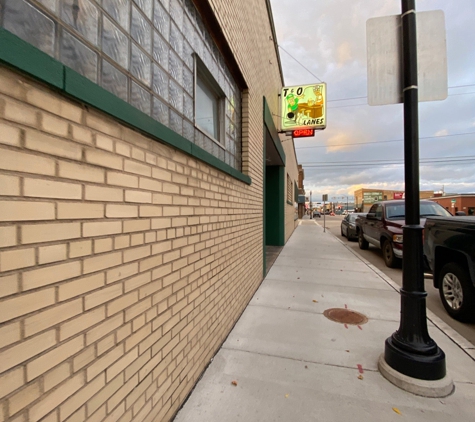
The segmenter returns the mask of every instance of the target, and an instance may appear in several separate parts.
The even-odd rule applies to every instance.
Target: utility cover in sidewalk
[[[327,318],[335,322],[344,324],[357,325],[361,325],[367,323],[368,321],[367,317],[360,313],[348,309],[338,308],[331,308],[324,311],[323,315]]]

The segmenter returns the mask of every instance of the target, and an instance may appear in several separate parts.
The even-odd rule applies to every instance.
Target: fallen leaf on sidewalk
[[[363,380],[365,378],[361,375],[359,375],[358,378],[359,380]]]
[[[317,300],[313,300],[314,303],[318,303],[318,301]]]
[[[305,365],[305,368],[308,369],[308,367],[309,366]]]
[[[394,407],[391,409],[396,413],[400,415],[401,415],[403,414],[399,411],[400,410]]]
[[[237,386],[238,385],[237,381],[233,380],[231,383],[232,385]]]
[[[289,394],[287,394],[286,393],[285,398],[288,398],[289,396]]]
[[[351,351],[349,350],[344,350],[349,353]]]

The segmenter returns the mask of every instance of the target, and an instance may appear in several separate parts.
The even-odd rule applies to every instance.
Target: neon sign
[[[283,87],[281,94],[281,130],[289,132],[301,129],[311,129],[322,130],[326,128],[326,83],[317,83],[317,84],[297,86]]]
[[[297,129],[299,130],[294,130],[292,133],[292,137],[294,138],[311,137],[315,135],[315,129]]]

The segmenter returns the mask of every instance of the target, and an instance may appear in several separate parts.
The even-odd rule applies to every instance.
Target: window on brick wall
[[[167,1],[148,0],[0,0],[0,26],[41,50],[140,110],[235,169],[241,170],[242,158],[241,117],[241,91],[224,58],[192,0]],[[211,77],[203,85],[218,95],[220,108],[208,104],[208,109],[195,109],[196,102],[202,104],[205,97],[211,98],[204,87],[200,92],[196,90],[194,67],[197,54]],[[219,118],[206,123],[200,113],[210,109],[220,113]],[[200,100],[194,97],[195,93],[206,96]]]
[[[214,140],[221,144],[223,143],[224,139],[223,121],[225,96],[218,84],[213,77],[204,64],[199,58],[195,56],[195,123],[196,127]]]
[[[294,202],[292,200],[293,198],[292,181],[289,175],[287,173],[287,202],[292,203]]]

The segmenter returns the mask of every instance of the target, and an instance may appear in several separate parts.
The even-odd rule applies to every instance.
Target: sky
[[[304,185],[307,195],[312,191],[313,201],[319,201],[322,194],[328,194],[330,200],[354,195],[354,191],[361,188],[380,190],[404,190],[403,104],[368,106],[367,94],[366,21],[371,18],[401,14],[401,0],[300,0],[296,2],[285,0],[270,0],[286,86],[317,83],[319,79],[327,84],[327,127],[312,138],[294,139],[298,162],[303,165],[305,173]],[[445,16],[448,86],[448,96],[444,101],[419,102],[419,122],[420,190],[444,191],[446,193],[475,193],[475,0],[416,0],[416,12],[442,10]]]

